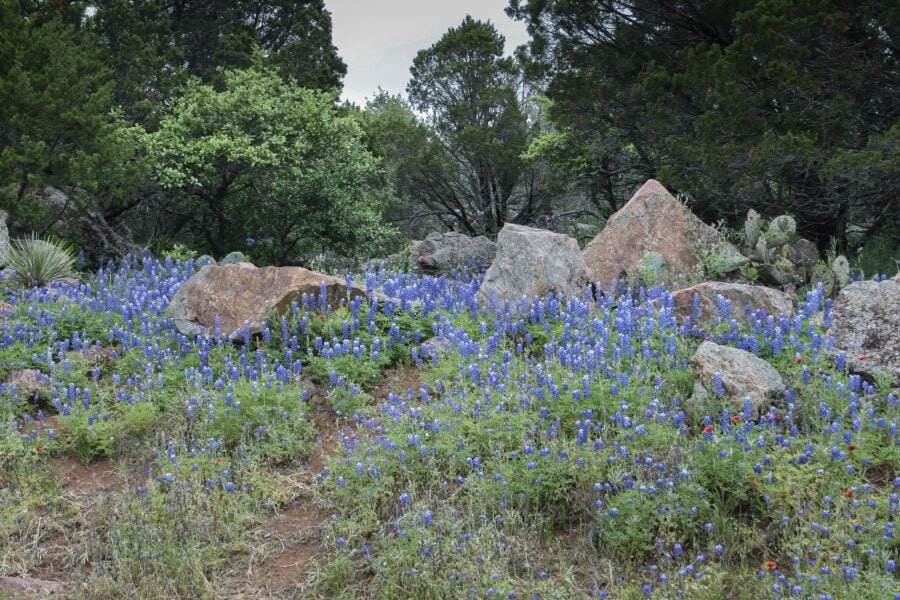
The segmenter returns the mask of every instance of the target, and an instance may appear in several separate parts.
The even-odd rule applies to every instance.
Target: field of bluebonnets
[[[0,281],[0,382],[24,368],[40,371],[37,399],[7,384],[0,388],[0,573],[64,582],[66,595],[81,598],[343,597],[348,598],[852,598],[856,600],[900,597],[896,568],[900,548],[894,530],[900,504],[900,402],[885,382],[867,382],[845,371],[843,355],[828,359],[829,301],[816,289],[797,299],[796,318],[744,313],[744,307],[719,304],[719,326],[705,332],[677,322],[664,289],[620,289],[597,299],[534,298],[514,306],[480,308],[475,298],[482,276],[464,273],[450,278],[368,271],[354,281],[395,299],[382,305],[361,297],[332,310],[316,297],[304,298],[285,316],[273,315],[264,333],[229,343],[210,335],[189,339],[176,331],[165,307],[195,267],[146,257],[84,277],[79,284],[31,290]],[[785,377],[790,392],[759,414],[717,398],[694,404],[690,356],[703,338],[746,349],[770,361]],[[104,465],[107,485],[73,491],[60,473],[76,461],[86,469]]]

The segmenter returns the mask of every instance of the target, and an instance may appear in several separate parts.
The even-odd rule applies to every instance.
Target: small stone
[[[850,282],[850,267],[849,262],[844,255],[839,255],[831,262],[831,269],[835,277],[835,282],[838,288],[841,289],[847,286]]]
[[[14,387],[18,396],[30,399],[35,398],[39,396],[45,384],[49,382],[49,378],[38,371],[33,369],[22,369],[9,373],[4,384],[9,388]]]

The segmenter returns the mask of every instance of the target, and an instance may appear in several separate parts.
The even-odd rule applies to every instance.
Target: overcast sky
[[[458,26],[467,13],[477,20],[490,20],[506,39],[506,50],[508,54],[528,39],[524,24],[510,20],[504,13],[508,0],[326,0],[325,5],[332,15],[334,43],[349,70],[344,80],[343,98],[362,105],[373,96],[379,86],[392,93],[404,93],[410,75],[409,69],[417,52],[436,43],[449,28]]]

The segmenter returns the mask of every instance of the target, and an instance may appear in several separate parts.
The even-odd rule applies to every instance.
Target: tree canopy
[[[728,2],[701,0],[669,2],[594,0],[511,0],[508,14],[527,23],[531,39],[528,50],[531,75],[546,83],[546,92],[553,102],[552,120],[574,141],[570,150],[587,158],[582,173],[610,173],[618,165],[660,178],[693,198],[695,209],[708,218],[738,219],[748,208],[796,214],[802,232],[824,246],[832,238],[842,241],[851,226],[872,232],[896,227],[898,186],[896,154],[900,104],[900,81],[897,76],[900,11],[894,3],[872,1],[856,3],[826,1],[790,2],[779,0]]]
[[[364,148],[355,119],[336,116],[332,94],[299,88],[268,69],[223,71],[224,85],[221,92],[195,78],[189,81],[162,119],[158,130],[150,136],[150,156],[160,185],[177,190],[184,199],[168,209],[179,226],[201,236],[208,250],[221,256],[230,248],[241,247],[247,238],[255,240],[255,252],[274,262],[289,262],[299,251],[329,247],[348,254],[365,253],[388,232],[379,223],[379,214],[370,187],[376,175],[377,160]]]
[[[447,224],[453,224],[470,234],[495,233],[508,221],[518,221],[529,218],[533,204],[530,197],[518,188],[524,169],[521,156],[527,146],[528,128],[517,94],[518,69],[513,60],[503,55],[504,39],[490,23],[477,21],[467,16],[459,26],[451,29],[434,45],[419,52],[413,62],[407,90],[412,108],[423,114],[430,128],[429,136],[423,142],[426,156],[420,157],[416,184],[421,201],[437,212]]]

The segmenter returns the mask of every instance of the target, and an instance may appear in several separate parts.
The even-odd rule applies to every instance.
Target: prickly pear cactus
[[[791,217],[787,215],[781,215],[774,218],[769,224],[766,235],[768,245],[769,249],[783,246],[789,242],[796,234],[796,221]]]
[[[831,262],[831,269],[835,277],[835,281],[838,290],[843,288],[850,284],[850,267],[848,259],[843,255],[839,255]]]
[[[757,211],[750,209],[747,214],[747,215],[744,225],[745,241],[747,249],[754,249],[756,246],[761,234],[762,221],[761,216]]]

